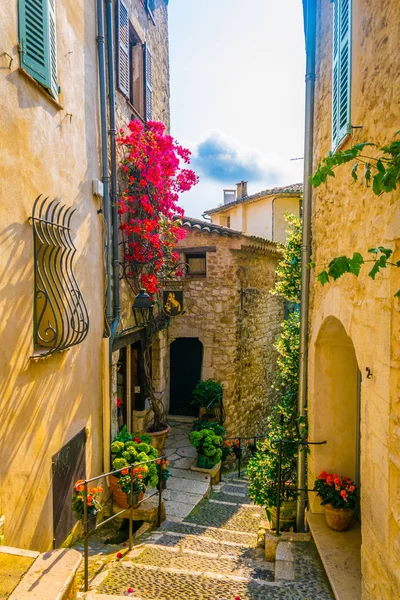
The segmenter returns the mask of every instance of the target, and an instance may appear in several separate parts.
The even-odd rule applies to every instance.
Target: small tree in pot
[[[215,417],[215,413],[221,408],[223,392],[223,383],[211,379],[207,379],[199,382],[195,388],[192,395],[192,404],[196,405],[200,408],[204,409],[204,419],[209,419]]]

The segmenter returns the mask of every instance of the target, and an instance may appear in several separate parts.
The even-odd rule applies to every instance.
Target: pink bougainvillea
[[[118,210],[121,217],[120,227],[123,237],[124,256],[123,261],[125,275],[153,296],[159,291],[161,281],[180,275],[178,266],[179,254],[174,250],[179,239],[185,238],[185,232],[176,216],[183,216],[183,209],[178,205],[179,194],[189,190],[199,181],[193,170],[181,166],[190,163],[190,151],[182,147],[169,135],[165,133],[164,123],[150,121],[144,126],[140,120],[130,121],[127,132],[121,130],[118,142],[121,152],[121,168],[123,176],[123,185],[118,204]]]

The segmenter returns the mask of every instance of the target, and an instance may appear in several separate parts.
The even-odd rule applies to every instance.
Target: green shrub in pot
[[[211,468],[221,461],[222,453],[222,437],[218,435],[211,429],[203,429],[199,431],[192,431],[189,438],[192,445],[197,449],[198,455],[197,465],[202,468]]]

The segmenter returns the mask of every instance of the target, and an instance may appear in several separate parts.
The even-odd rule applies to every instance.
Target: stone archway
[[[313,396],[309,406],[310,435],[313,441],[327,441],[326,445],[312,446],[309,458],[309,482],[311,487],[316,476],[323,470],[349,476],[359,483],[360,421],[359,411],[360,403],[360,375],[354,345],[340,320],[330,315],[322,324],[315,347],[314,368],[310,375],[313,379]],[[318,513],[322,510],[315,493],[310,493],[311,510]]]

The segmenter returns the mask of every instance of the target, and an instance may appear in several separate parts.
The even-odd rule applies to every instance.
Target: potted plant
[[[192,395],[192,404],[197,405],[205,414],[205,419],[209,419],[210,416],[213,417],[217,408],[221,405],[223,392],[223,384],[218,381],[208,379],[199,382],[195,388]]]
[[[257,444],[257,451],[249,460],[247,466],[247,473],[250,482],[249,489],[249,495],[257,505],[263,506],[266,510],[267,515],[274,528],[276,527],[278,482],[279,464],[279,448],[275,442],[275,435],[279,440],[280,432],[274,428],[270,432],[265,439]],[[295,489],[297,450],[296,444],[282,443],[281,479],[282,483],[280,501],[280,528],[284,530],[293,527],[296,521],[296,503],[297,493]]]
[[[323,471],[315,481],[314,488],[317,492],[317,494],[322,500],[321,504],[325,507],[325,519],[329,528],[335,531],[347,531],[354,513],[357,502],[357,492],[355,484],[351,479],[345,476],[340,477],[336,474],[331,474]]]
[[[192,431],[189,436],[190,442],[197,450],[198,454],[197,459],[197,466],[201,468],[211,469],[220,462],[222,455],[222,437],[218,435],[211,429],[203,429],[199,431]]]
[[[116,504],[122,508],[127,508],[130,503],[131,478],[132,480],[132,488],[134,495],[134,505],[138,503],[143,496],[148,484],[156,488],[158,481],[157,465],[155,461],[148,464],[138,464],[147,462],[158,458],[158,451],[152,446],[141,439],[143,436],[131,438],[131,434],[124,434],[122,439],[114,439],[111,445],[111,451],[114,456],[112,464],[113,469],[120,472],[109,476],[109,482]]]
[[[97,514],[102,508],[99,498],[103,491],[103,487],[94,487],[88,488],[87,495],[87,506],[88,530],[93,530],[96,526],[96,522]],[[72,502],[72,509],[78,520],[83,520],[84,512],[84,480],[78,480],[74,485],[75,494],[72,497],[71,504]]]

